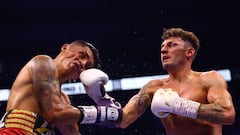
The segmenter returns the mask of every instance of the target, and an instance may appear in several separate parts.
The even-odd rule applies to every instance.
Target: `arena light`
[[[125,78],[113,80],[109,80],[108,82],[105,86],[105,88],[107,92],[117,90],[130,90],[139,89],[145,84],[149,81],[155,79],[161,79],[166,77],[169,75],[154,75],[152,76],[145,76],[139,77]],[[86,93],[82,84],[83,83],[77,82],[75,83],[64,83],[61,87],[64,92],[68,95],[86,94]],[[223,69],[217,71],[222,75],[224,79],[228,82],[232,80],[231,73],[229,69]],[[0,101],[7,101],[10,91],[10,89],[0,89]]]
[[[151,76],[135,77],[129,78],[125,78],[114,80],[109,80],[107,84],[105,86],[106,91],[124,90],[130,90],[139,89],[145,84],[149,81],[155,79],[161,79],[166,77],[169,75],[155,75]],[[68,83],[62,85],[62,88],[67,94],[72,95],[80,94],[84,94],[86,93],[82,84],[80,83]],[[229,69],[221,69],[223,70],[218,70],[218,71],[223,77],[226,81],[231,81],[231,73]]]
[[[61,87],[64,92],[68,95],[73,95],[82,94],[86,94],[86,92],[85,92],[83,84],[79,82],[75,82],[77,83],[68,83],[62,84],[62,85]],[[113,83],[112,85],[113,80],[109,80],[107,84],[105,86],[106,91],[111,91],[115,88],[113,88]]]
[[[218,74],[219,72],[227,82],[231,81],[232,80],[231,73],[229,69],[221,69],[223,70],[218,70]]]
[[[8,89],[0,89],[0,93],[1,97],[0,95],[0,101],[7,101],[10,93],[10,90]]]
[[[138,77],[130,78],[125,78],[121,79],[121,90],[128,90],[135,89],[139,89],[145,84],[149,81],[155,79],[161,79],[166,77],[169,75],[155,75],[153,76]]]

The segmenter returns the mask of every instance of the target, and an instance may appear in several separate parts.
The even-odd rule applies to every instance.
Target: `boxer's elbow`
[[[234,110],[230,110],[232,111],[228,111],[224,114],[225,116],[224,115],[225,120],[224,118],[224,124],[226,125],[230,125],[234,124],[235,120],[236,114]]]
[[[47,120],[49,124],[54,125],[59,124],[63,124],[67,121],[63,119],[65,118],[64,117],[63,113],[55,111],[49,111],[46,116],[46,120]]]
[[[47,114],[46,120],[47,120],[49,124],[54,125],[55,125],[60,122],[62,121],[60,119],[58,113],[50,112]]]
[[[129,125],[122,122],[121,123],[118,128],[124,129],[128,127]]]
[[[123,116],[119,125],[118,128],[125,129],[126,128],[133,123],[134,123],[134,121],[139,117],[134,116],[136,115],[130,115],[132,114],[127,111],[123,109]]]
[[[218,124],[229,125],[230,125],[234,124],[236,115],[234,108],[229,106],[224,106],[226,107],[221,107],[221,109],[219,109],[219,113],[214,115],[215,116],[216,116],[214,121]]]

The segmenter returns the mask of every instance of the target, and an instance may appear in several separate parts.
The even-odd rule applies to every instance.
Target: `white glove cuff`
[[[120,115],[117,108],[112,107],[108,107],[108,108],[105,106],[100,106],[101,116],[100,117],[100,121],[106,121],[106,119],[112,121],[117,121],[117,119],[118,119]]]
[[[94,106],[78,106],[78,107],[81,111],[83,115],[83,118],[81,122],[79,123],[82,124],[94,124],[96,122],[97,118],[97,108]]]
[[[200,105],[200,103],[198,102],[189,100],[179,97],[178,99],[177,97],[175,101],[174,99],[173,106],[173,113],[183,116],[193,118],[197,118],[197,112]]]

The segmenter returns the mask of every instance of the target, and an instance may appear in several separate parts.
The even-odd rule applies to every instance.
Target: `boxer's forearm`
[[[49,110],[47,114],[47,116],[46,116],[49,121],[49,123],[54,124],[63,124],[65,125],[70,124],[74,124],[79,122],[79,121],[82,117],[82,115],[78,108],[72,106],[68,104],[63,104],[59,105],[57,105],[62,107],[56,107],[56,106],[52,109]]]
[[[228,124],[233,124],[235,120],[235,112],[232,108],[230,104],[229,106],[227,105],[223,106],[223,105],[213,103],[211,104],[202,104],[199,108],[197,118],[200,119],[208,121],[214,123],[219,124],[225,124],[230,125]]]

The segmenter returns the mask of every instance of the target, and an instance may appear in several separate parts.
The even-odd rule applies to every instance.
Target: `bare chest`
[[[178,92],[179,96],[190,100],[205,102],[207,99],[206,100],[207,94],[207,89],[203,86],[205,85],[202,85],[200,81],[196,80],[191,80],[181,83],[168,82],[164,83],[164,88],[170,88]]]

